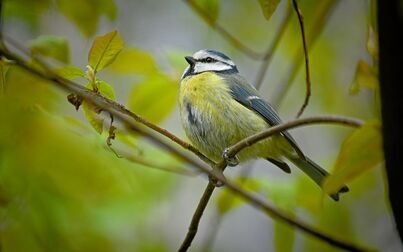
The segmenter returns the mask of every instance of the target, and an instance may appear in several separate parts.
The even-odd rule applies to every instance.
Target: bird
[[[218,162],[224,159],[230,167],[253,159],[264,158],[285,172],[290,173],[291,169],[286,161],[288,160],[310,177],[320,188],[329,173],[315,162],[306,156],[290,133],[285,131],[257,143],[242,150],[233,159],[226,156],[228,147],[247,137],[262,131],[272,126],[279,125],[282,121],[276,111],[240,73],[234,62],[224,53],[210,49],[203,49],[196,52],[191,56],[184,56],[188,64],[180,80],[179,95],[179,104],[181,123],[187,137],[198,150],[212,160]],[[339,201],[339,194],[349,191],[348,186],[343,186],[339,191],[328,195],[335,201]]]

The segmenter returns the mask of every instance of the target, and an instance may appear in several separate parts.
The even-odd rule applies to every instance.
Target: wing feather
[[[282,123],[282,121],[277,113],[271,105],[260,96],[257,90],[246,81],[243,77],[238,74],[233,74],[229,75],[223,76],[230,88],[233,98],[244,106],[251,110],[256,112],[261,115],[270,126],[278,125]],[[283,131],[282,134],[287,140],[295,150],[301,158],[305,159],[305,156],[299,147],[294,139],[287,131]]]

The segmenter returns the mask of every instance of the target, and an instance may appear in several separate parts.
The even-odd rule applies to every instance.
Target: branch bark
[[[296,119],[292,121],[271,127],[266,130],[250,136],[242,140],[228,148],[228,157],[234,157],[238,153],[245,148],[257,143],[258,142],[271,136],[293,128],[303,126],[301,125],[320,124],[336,124],[353,127],[360,127],[363,123],[362,121],[357,119],[339,116],[329,115],[324,116],[320,116],[303,118]]]

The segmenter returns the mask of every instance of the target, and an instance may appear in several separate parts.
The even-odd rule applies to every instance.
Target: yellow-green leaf
[[[371,66],[366,62],[362,60],[358,60],[360,61],[357,63],[356,70],[354,80],[351,86],[350,87],[350,93],[353,94],[357,94],[363,87],[374,90],[378,88],[379,85],[378,70]]]
[[[123,49],[117,57],[115,61],[107,69],[118,73],[128,74],[130,73],[141,74],[146,74],[153,73],[157,70],[157,66],[151,54],[147,52],[140,50],[136,48],[126,48],[128,49]]]
[[[65,66],[63,67],[62,67],[54,69],[55,72],[60,76],[66,79],[73,80],[80,77],[85,77],[85,73],[84,72],[81,68],[74,66]]]
[[[277,8],[278,4],[279,4],[280,0],[259,0],[259,3],[261,7],[261,9],[266,20],[269,20]]]
[[[381,127],[379,122],[375,121],[371,121],[357,129],[350,135],[346,139],[342,145],[341,149],[334,168],[333,174],[326,179],[323,185],[324,192],[333,193],[337,191],[345,184],[351,181],[365,172],[373,168],[377,167],[383,163],[383,155],[382,146]]]
[[[101,36],[96,37],[89,52],[88,59],[89,65],[93,68],[96,73],[101,70],[113,62],[123,48],[124,44],[118,32],[116,30]]]
[[[66,38],[56,36],[48,35],[43,35],[29,42],[29,46],[33,55],[37,54],[49,57],[57,60],[64,63],[69,63],[70,59],[69,48],[68,42]]]
[[[129,98],[128,105],[129,108],[136,113],[155,123],[161,122],[173,109],[176,103],[178,90],[178,83],[170,78],[171,77],[161,74],[156,74],[151,76],[150,76],[143,82],[135,86]]]
[[[112,86],[110,85],[106,82],[101,80],[97,80],[96,83],[97,88],[98,86],[98,92],[102,95],[112,100],[115,100],[115,92]]]
[[[196,4],[202,8],[203,8],[206,13],[208,13],[209,17],[209,20],[207,20],[213,24],[217,21],[219,14],[219,0],[195,0]]]
[[[93,128],[100,134],[102,133],[103,129],[104,118],[98,114],[100,112],[99,108],[95,106],[84,101],[83,104],[83,108],[84,114],[86,118]],[[115,93],[113,88],[107,83],[105,81],[97,80],[96,85],[99,93],[104,96],[110,99],[114,100],[115,98]],[[89,82],[86,86],[87,88],[92,89],[92,85]]]
[[[103,132],[103,126],[104,118],[102,118],[96,110],[97,108],[90,104],[84,101],[83,103],[83,107],[84,115],[93,128],[100,134]]]

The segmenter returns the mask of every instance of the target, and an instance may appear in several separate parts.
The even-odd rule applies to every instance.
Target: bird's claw
[[[225,149],[223,153],[223,157],[227,165],[233,167],[238,165],[239,164],[239,160],[236,156],[232,157],[229,156],[229,149],[227,149],[229,148]]]

